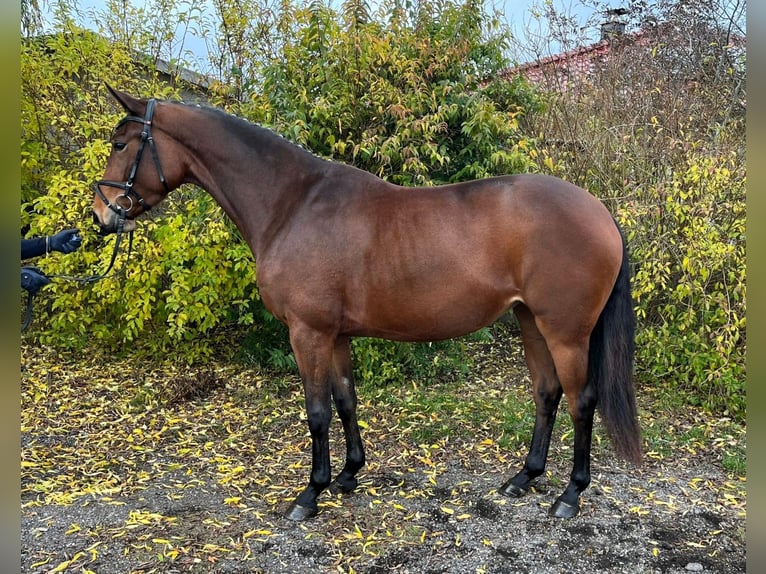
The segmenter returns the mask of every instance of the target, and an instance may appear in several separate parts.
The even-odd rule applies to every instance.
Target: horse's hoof
[[[548,512],[549,516],[557,518],[567,519],[575,517],[579,512],[579,505],[571,505],[560,500],[557,500],[551,507]]]
[[[504,484],[498,491],[500,493],[504,495],[509,497],[518,498],[524,496],[529,491],[516,485],[509,481]]]
[[[285,517],[290,520],[298,522],[306,520],[315,516],[318,514],[318,508],[304,507],[294,502],[285,514]]]

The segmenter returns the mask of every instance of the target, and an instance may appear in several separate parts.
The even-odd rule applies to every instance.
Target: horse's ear
[[[143,115],[146,103],[124,92],[119,91],[113,88],[109,85],[105,84],[111,94],[120,104],[128,114],[137,115]]]

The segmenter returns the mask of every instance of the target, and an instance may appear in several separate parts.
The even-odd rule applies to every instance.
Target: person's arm
[[[58,251],[64,253],[70,253],[78,249],[81,245],[82,239],[79,233],[78,229],[68,229],[51,236],[47,236],[38,238],[22,239],[21,244],[21,258],[22,260],[46,254],[52,251]]]
[[[49,250],[46,245],[48,241],[48,237],[38,237],[40,238],[21,239],[21,258],[22,260],[46,254]]]

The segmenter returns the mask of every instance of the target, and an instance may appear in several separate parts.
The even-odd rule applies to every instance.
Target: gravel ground
[[[674,449],[662,455],[649,452],[643,466],[636,469],[612,457],[610,448],[595,448],[592,485],[583,496],[581,515],[568,521],[549,518],[546,511],[563,487],[570,469],[564,440],[553,446],[549,469],[525,498],[509,499],[494,491],[522,461],[523,445],[511,453],[478,430],[473,435],[435,440],[432,444],[412,442],[400,416],[369,413],[376,401],[365,403],[367,421],[388,427],[384,433],[367,432],[368,464],[361,472],[359,489],[348,495],[323,494],[318,517],[296,525],[280,515],[306,479],[308,456],[304,422],[300,422],[300,392],[290,395],[290,407],[269,417],[284,416],[283,429],[301,428],[291,440],[269,429],[265,415],[250,436],[253,446],[245,465],[230,468],[224,443],[205,438],[202,450],[179,455],[180,450],[140,449],[135,428],[126,432],[134,458],[115,459],[110,486],[93,487],[86,493],[51,485],[63,475],[64,449],[94,447],[83,459],[96,459],[104,433],[121,433],[121,414],[103,415],[86,424],[87,415],[69,418],[78,430],[62,430],[62,419],[51,418],[69,403],[37,389],[34,399],[38,415],[45,408],[49,418],[22,426],[21,573],[63,572],[113,574],[132,572],[309,573],[320,572],[411,573],[734,573],[745,572],[745,478],[724,471],[716,444]],[[44,377],[51,388],[66,382],[70,389],[78,382],[22,358],[23,386],[31,387]],[[96,465],[73,462],[66,481],[86,485]],[[175,436],[163,435],[163,445],[185,442],[185,435],[177,430]],[[260,469],[262,457],[281,457],[279,466]],[[222,434],[238,441],[237,420]],[[333,454],[342,453],[342,438],[334,431]],[[130,420],[149,434],[152,425]],[[232,394],[231,388],[220,388],[221,397]],[[243,442],[231,446],[241,452]]]
[[[214,484],[198,483],[180,498],[170,499],[162,487],[152,486],[137,495],[106,504],[88,500],[66,506],[49,505],[23,511],[22,517],[22,572],[96,572],[102,574],[132,572],[270,572],[297,573],[350,571],[373,573],[402,572],[435,573],[563,573],[567,572],[652,573],[700,572],[723,573],[745,572],[744,519],[720,502],[712,489],[687,490],[683,487],[702,474],[712,481],[727,481],[712,467],[685,469],[659,467],[640,473],[598,473],[579,517],[564,521],[548,518],[545,509],[557,492],[545,480],[525,499],[510,500],[492,493],[498,477],[476,474],[452,465],[438,480],[431,499],[407,497],[409,487],[420,488],[417,472],[411,477],[367,476],[358,493],[327,501],[320,516],[299,526],[270,511],[259,512],[257,504],[236,513],[223,503],[224,493]],[[203,560],[191,552],[174,560],[160,561],[157,549],[170,547],[173,540],[195,540],[197,546],[218,545],[224,550]],[[396,529],[395,520],[375,506],[401,507],[400,517],[410,530],[394,541],[373,526],[379,519],[381,528]],[[657,500],[671,501],[676,510],[645,504],[647,480]],[[348,545],[350,554],[367,543],[363,556],[350,565],[344,561],[343,547]],[[120,538],[108,534],[123,532],[127,522],[136,527]],[[630,512],[630,508],[645,508],[641,513]],[[365,493],[373,489],[381,498]]]

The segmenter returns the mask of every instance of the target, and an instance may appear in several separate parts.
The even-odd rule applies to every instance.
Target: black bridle
[[[155,142],[151,133],[152,123],[157,99],[148,100],[144,117],[129,115],[122,119],[115,128],[115,131],[128,122],[136,122],[142,124],[143,128],[140,135],[140,143],[132,166],[127,179],[124,183],[111,180],[99,180],[94,184],[95,192],[109,209],[118,214],[117,235],[111,260],[107,270],[102,274],[77,279],[82,282],[89,283],[102,279],[108,275],[114,264],[119,248],[124,225],[135,205],[134,198],[144,211],[148,211],[152,208],[133,187],[138,168],[146,146],[148,144],[160,180],[166,192],[170,192],[167,182],[162,169]],[[101,189],[101,186],[114,187],[123,191],[111,203]],[[129,202],[127,208],[120,204],[120,199],[125,199]],[[133,235],[130,231],[130,245],[132,246]]]
[[[111,180],[98,180],[94,186],[96,193],[108,208],[117,214],[120,219],[120,223],[124,224],[124,220],[129,217],[135,205],[134,200],[147,212],[152,208],[133,187],[134,182],[137,172],[146,144],[148,144],[160,180],[166,192],[170,193],[161,165],[154,140],[151,133],[152,122],[156,103],[156,99],[150,99],[147,104],[145,117],[129,115],[122,119],[115,128],[115,131],[128,122],[142,123],[143,127],[140,136],[140,142],[134,162],[127,179],[124,183]],[[120,189],[124,192],[115,198],[114,202],[110,202],[101,189],[101,185]],[[118,201],[122,199],[128,200],[127,208],[123,207]]]
[[[157,172],[166,192],[170,193],[161,165],[154,140],[151,134],[151,129],[156,100],[151,98],[147,104],[145,117],[129,115],[122,119],[115,128],[115,131],[128,122],[142,123],[143,127],[140,135],[141,141],[132,167],[127,180],[123,183],[111,180],[99,180],[94,185],[95,192],[109,209],[118,214],[118,221],[116,231],[116,238],[110,262],[106,270],[101,274],[78,277],[60,274],[48,277],[76,281],[84,285],[96,282],[109,276],[118,254],[126,219],[132,218],[130,214],[134,207],[136,202],[147,212],[153,207],[145,201],[133,186],[139,165],[145,148],[148,143]],[[27,304],[22,328],[23,332],[31,324],[33,313],[33,292],[28,292]],[[101,185],[120,189],[123,193],[115,198],[114,202],[110,202],[101,189]],[[129,235],[129,242],[128,253],[132,250],[133,231]],[[119,203],[121,199],[128,200],[127,209]]]

